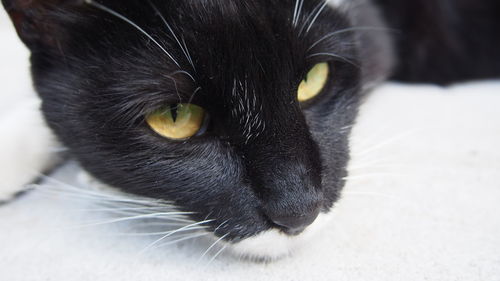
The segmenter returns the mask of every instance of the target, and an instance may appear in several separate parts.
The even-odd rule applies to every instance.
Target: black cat
[[[277,257],[289,251],[278,239],[293,241],[321,214],[328,213],[338,198],[344,183],[349,156],[348,137],[364,95],[375,86],[390,77],[403,81],[447,84],[466,79],[491,78],[500,76],[500,2],[491,0],[337,1],[307,0],[86,0],[2,0],[21,38],[31,51],[32,73],[35,87],[43,102],[42,109],[48,125],[84,168],[99,180],[129,193],[172,202],[181,210],[191,212],[191,220],[215,219],[207,224],[210,230],[246,254]]]

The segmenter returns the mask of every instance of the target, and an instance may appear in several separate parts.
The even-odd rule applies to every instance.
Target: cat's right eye
[[[318,96],[326,85],[327,84],[330,71],[329,63],[323,62],[325,63],[318,63],[309,71],[304,79],[300,84],[298,90],[298,98],[299,102],[305,102],[310,100]]]
[[[202,133],[206,122],[206,113],[204,109],[199,106],[192,104],[179,104],[175,105],[170,105],[162,108],[154,112],[146,117],[146,121],[152,130],[161,136],[173,140],[184,140]]]

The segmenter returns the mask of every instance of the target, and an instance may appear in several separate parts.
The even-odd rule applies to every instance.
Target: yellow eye
[[[319,63],[314,66],[309,72],[304,80],[300,84],[298,90],[298,99],[301,103],[309,100],[313,98],[319,94],[325,86],[328,80],[329,72],[329,67],[328,63]]]
[[[205,110],[197,105],[189,104],[179,104],[177,105],[165,107],[147,116],[146,120],[149,126],[158,134],[166,138],[174,140],[180,140],[187,139],[196,135],[201,130],[205,120]]]

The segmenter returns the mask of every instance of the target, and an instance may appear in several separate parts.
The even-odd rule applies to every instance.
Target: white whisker
[[[202,254],[198,261],[198,263],[209,253],[212,248],[213,248],[221,241],[229,235],[229,233],[226,233],[226,234],[222,236],[209,246],[206,251]]]
[[[358,156],[362,156],[368,154],[372,152],[380,149],[390,144],[392,144],[397,141],[399,141],[412,135],[416,133],[419,129],[415,129],[397,135],[382,142],[372,146],[367,149],[362,150],[364,151],[353,153],[352,155]]]
[[[73,228],[82,228],[87,227],[98,226],[108,224],[112,224],[116,223],[129,221],[142,219],[153,218],[159,218],[169,220],[174,220],[178,218],[177,216],[182,215],[186,215],[182,212],[172,212],[170,213],[161,213],[145,214],[127,217],[114,219],[101,222],[85,224],[83,225],[72,227]],[[165,217],[165,216],[169,216],[170,217]]]
[[[298,9],[299,3],[300,0],[296,0],[294,11],[293,17],[292,20],[292,25],[295,26],[296,26],[297,13]]]
[[[187,71],[180,70],[173,72],[168,75],[173,76],[180,73],[183,74],[187,75],[193,82],[196,82],[195,78],[188,72]]]
[[[297,27],[298,23],[300,19],[301,14],[303,6],[304,0],[296,0],[296,1],[293,18],[292,23],[294,27]]]
[[[327,4],[328,4],[328,0],[326,2],[325,0],[323,4],[320,8],[310,23],[306,31],[306,33],[308,33],[316,21],[317,19],[323,11]]]
[[[155,12],[161,19],[168,29],[169,31],[173,36],[179,46],[184,54],[186,58],[193,68],[195,71],[195,67],[192,61],[189,56],[187,51],[181,43],[180,41],[171,27],[164,17],[155,5],[149,0],[148,1],[148,2],[150,5],[155,11]]]
[[[196,89],[195,90],[191,96],[188,102],[188,104],[191,104],[192,103],[195,96],[195,95],[203,88],[199,87]]]
[[[206,232],[202,233],[197,233],[193,235],[189,236],[187,236],[177,239],[165,242],[156,246],[155,249],[157,249],[168,246],[170,245],[179,243],[184,241],[193,239],[206,236],[210,234],[209,232]]]
[[[356,180],[369,178],[378,177],[399,177],[403,176],[402,174],[390,173],[368,173],[366,174],[349,176],[342,178],[345,180]]]
[[[150,248],[167,238],[175,234],[176,233],[187,231],[189,231],[191,227],[194,227],[203,224],[208,223],[214,221],[212,220],[207,220],[203,221],[187,225],[171,232],[170,233],[165,235],[158,239],[153,242],[141,251],[140,254],[142,254],[149,250]]]
[[[42,194],[63,195],[70,198],[79,199],[89,199],[98,201],[102,201],[104,203],[117,203],[132,204],[146,206],[164,207],[166,206],[154,201],[150,202],[146,200],[140,200],[116,197],[111,197],[103,195],[86,194],[85,192],[79,193],[72,191],[63,189],[49,188],[45,186],[42,188],[36,189],[42,192]]]
[[[368,169],[390,168],[396,168],[403,167],[403,165],[399,164],[384,164],[384,162],[382,161],[373,161],[371,162],[363,163],[363,165],[349,166],[348,169],[350,171],[354,171]]]
[[[123,208],[104,208],[84,209],[77,209],[77,211],[92,212],[97,212],[116,211],[139,211],[137,212],[143,211],[147,211],[158,210],[162,208],[163,207],[125,207]],[[168,209],[168,207],[165,207],[165,209]]]
[[[325,40],[331,37],[344,33],[348,32],[361,31],[391,31],[395,32],[396,31],[388,28],[380,27],[360,26],[358,27],[352,27],[343,29],[333,32],[327,34],[318,40],[310,46],[307,50],[308,51],[312,50],[313,48]]]
[[[304,1],[305,0],[300,0],[300,2],[297,12],[297,14],[295,26],[297,26],[300,19],[303,7]]]
[[[206,265],[207,266],[208,266],[223,252],[228,246],[228,244],[224,245],[209,261]]]
[[[230,221],[230,219],[227,219],[214,229],[213,233],[215,233],[224,225]]]
[[[300,36],[306,27],[307,23],[309,23],[314,15],[315,15],[315,12],[325,3],[321,3],[321,1],[312,11],[309,15],[304,22],[304,23],[300,29],[298,35]]]
[[[400,197],[394,195],[377,192],[354,191],[346,191],[342,193],[346,195],[363,196],[367,196],[371,197],[378,198],[388,199],[399,204],[407,206],[411,208],[420,212],[423,212],[429,215],[434,215],[431,213],[426,209],[420,206],[416,203],[407,199]]]
[[[173,56],[156,40],[148,33],[146,31],[136,24],[129,19],[117,12],[107,7],[92,0],[85,0],[86,3],[98,9],[108,13],[124,21],[132,26],[143,34],[147,37],[154,43],[179,67],[180,67],[179,63],[175,60]]]
[[[115,236],[132,237],[151,236],[156,236],[169,234],[173,231],[171,230],[167,231],[159,232],[149,232],[125,233],[111,233],[110,236]],[[202,226],[199,226],[191,228],[190,227],[189,231],[193,230],[200,230],[207,229],[207,227]]]
[[[169,75],[166,75],[166,77],[170,79],[174,84],[174,88],[175,86],[176,93],[178,97],[180,103],[182,100],[182,99],[178,89],[177,82],[174,78]]]
[[[184,46],[184,50],[185,49],[187,54],[186,54],[190,63],[193,67],[193,68],[196,72],[196,68],[195,66],[191,55],[188,48],[187,47],[184,37],[182,35],[181,39],[182,37],[182,42]]]
[[[360,68],[360,66],[352,61],[340,55],[332,53],[316,53],[308,56],[307,58],[310,58],[318,56],[326,56],[333,57],[346,62],[358,68]]]
[[[80,195],[84,197],[103,200],[113,202],[121,202],[134,204],[139,205],[148,206],[167,207],[170,203],[166,201],[159,199],[147,199],[143,198],[137,199],[138,198],[131,195],[126,197],[122,195],[122,196],[101,193],[69,184],[48,176],[42,174],[38,174],[40,178],[50,183],[55,183],[56,185],[60,185],[63,187],[51,186],[42,188],[41,191],[52,192],[65,192],[68,194],[76,195]]]

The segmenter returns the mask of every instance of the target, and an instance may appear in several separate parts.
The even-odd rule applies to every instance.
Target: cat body
[[[492,77],[500,75],[499,59],[493,47],[500,39],[494,34],[500,30],[498,4],[488,0],[483,1],[492,17],[477,23],[473,16],[462,19],[475,4],[471,1],[448,2],[446,7],[424,0],[405,4],[395,1],[256,0],[252,1],[217,0],[125,1],[57,0],[37,1],[3,0],[21,38],[30,49],[34,85],[42,100],[42,111],[48,125],[68,151],[92,176],[127,193],[173,202],[179,210],[189,212],[193,221],[207,220],[207,230],[224,239],[242,254],[275,258],[288,253],[290,247],[328,213],[338,199],[347,175],[346,167],[349,159],[349,135],[364,95],[371,89],[391,76],[400,80],[445,84],[465,79]],[[207,112],[202,131],[196,136],[180,140],[164,138],[148,126],[147,118],[165,105],[196,104]],[[328,80],[314,99],[301,102],[297,99],[297,92],[311,68],[324,63],[329,67]],[[417,20],[423,15],[435,26],[435,30]],[[468,28],[485,30],[482,35],[467,33]]]
[[[444,85],[456,82],[475,79],[494,79],[500,77],[500,55],[498,51],[500,44],[500,2],[493,0],[472,1],[468,0],[445,0],[441,1],[423,0],[413,1],[373,0],[381,13],[389,28],[395,31],[393,35],[398,63],[393,72],[393,79],[406,82],[423,82]]]

